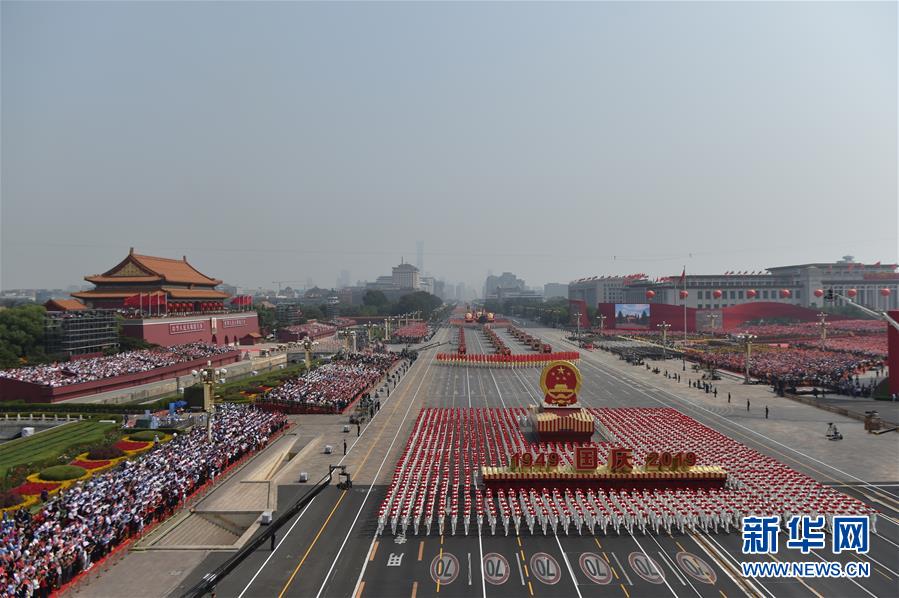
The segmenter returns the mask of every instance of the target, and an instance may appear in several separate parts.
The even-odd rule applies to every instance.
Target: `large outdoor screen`
[[[615,317],[616,327],[625,328],[648,328],[650,317],[650,304],[615,304]]]

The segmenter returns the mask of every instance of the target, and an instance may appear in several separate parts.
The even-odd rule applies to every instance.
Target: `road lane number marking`
[[[486,553],[483,558],[483,569],[485,580],[493,585],[502,585],[507,582],[510,576],[510,565],[508,561],[503,555],[496,553]]]
[[[649,556],[641,552],[633,552],[628,556],[628,561],[631,567],[640,577],[649,582],[655,584],[662,584],[665,580],[665,576],[664,572],[657,562]]]
[[[538,580],[547,585],[554,585],[560,581],[561,577],[561,569],[555,558],[549,554],[542,552],[538,552],[533,554],[530,560],[530,570]]]
[[[443,585],[449,585],[458,577],[460,566],[459,562],[456,556],[445,551],[440,555],[435,556],[430,565],[430,574],[434,582]]]
[[[680,568],[686,573],[698,581],[711,585],[715,584],[717,580],[717,575],[714,569],[705,561],[699,557],[691,553],[683,551],[676,554],[676,560]]]
[[[587,552],[581,554],[579,558],[579,565],[585,576],[593,582],[599,585],[607,585],[612,579],[612,573],[608,564],[597,553]]]

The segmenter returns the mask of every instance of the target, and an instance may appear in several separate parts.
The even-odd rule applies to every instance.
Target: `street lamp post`
[[[600,327],[600,335],[602,338],[604,331],[604,323],[607,317],[605,314],[600,314],[596,317],[599,321]]]
[[[319,344],[318,341],[313,341],[308,335],[303,341],[302,345],[305,352],[305,365],[307,373],[311,368],[311,359],[312,351],[313,347]]]
[[[671,325],[671,324],[664,321],[656,326],[661,329],[663,337],[662,341],[663,349],[663,359],[667,359],[667,332]]]
[[[202,370],[201,377],[204,389],[204,410],[207,415],[206,427],[207,429],[207,438],[210,444],[213,440],[214,395],[216,382],[224,383],[227,372],[227,368],[215,368],[211,367],[211,361],[207,361],[207,367]]]
[[[750,370],[751,348],[752,342],[757,336],[748,332],[744,332],[736,336],[744,343],[746,352],[745,359],[745,363],[744,384],[750,384]]]
[[[826,321],[827,313],[823,311],[817,314],[820,320],[818,324],[821,330],[820,335],[821,333],[820,340],[822,350],[825,346],[826,340],[827,326],[829,325]]]

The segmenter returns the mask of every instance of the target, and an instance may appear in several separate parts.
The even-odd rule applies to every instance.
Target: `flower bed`
[[[153,442],[141,442],[126,440],[120,440],[113,445],[127,453],[139,452],[148,449],[152,446]]]
[[[7,512],[13,512],[23,508],[28,509],[33,505],[38,502],[39,498],[35,495],[22,495],[22,502],[12,505],[5,507],[0,507],[0,513]]]
[[[42,491],[46,490],[49,492],[53,492],[57,490],[62,486],[62,482],[42,482],[38,481],[34,482],[30,481],[12,489],[12,491],[23,496],[39,496]]]
[[[93,460],[77,459],[69,463],[70,465],[82,468],[91,471],[107,467],[113,462],[110,460]]]

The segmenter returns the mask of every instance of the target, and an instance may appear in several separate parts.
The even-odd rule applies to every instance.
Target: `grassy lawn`
[[[60,425],[27,438],[19,438],[0,445],[0,480],[4,479],[8,470],[20,465],[39,462],[54,459],[71,447],[75,446],[101,442],[106,433],[117,428],[118,424],[102,423],[94,421],[79,421],[72,423]]]

